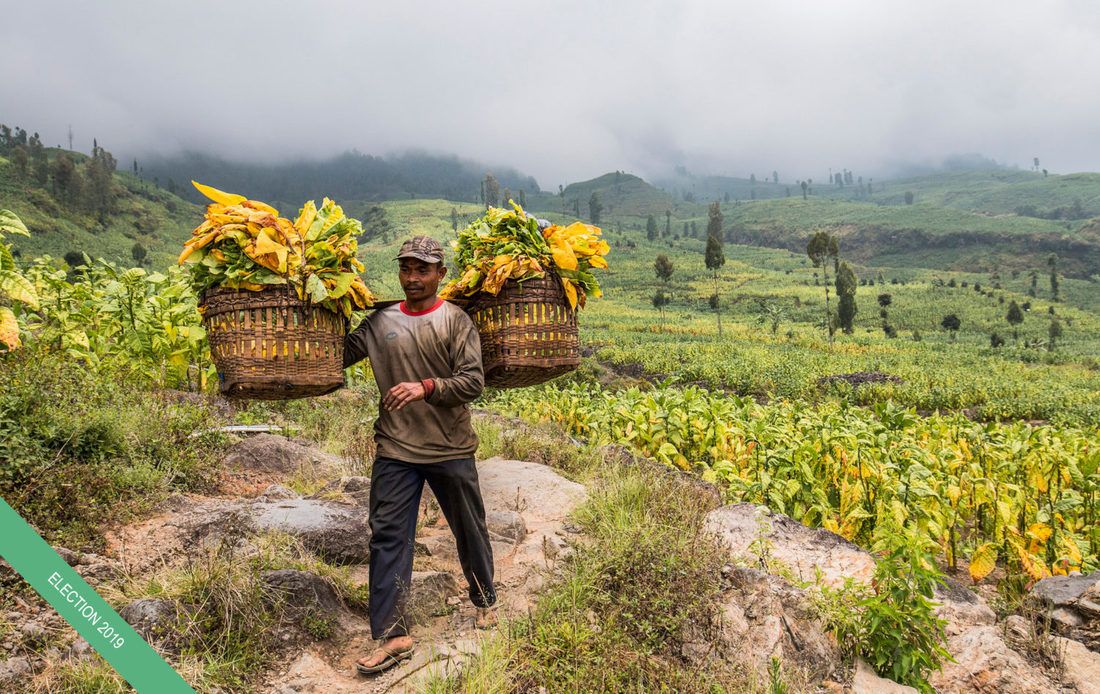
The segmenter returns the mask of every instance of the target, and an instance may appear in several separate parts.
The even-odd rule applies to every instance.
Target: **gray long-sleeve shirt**
[[[442,301],[432,309],[418,313],[407,312],[404,302],[372,312],[344,340],[344,362],[345,368],[368,356],[382,398],[395,384],[432,379],[434,388],[426,400],[411,402],[400,411],[387,411],[380,405],[375,427],[376,455],[414,463],[425,463],[472,457],[479,445],[466,404],[476,399],[483,391],[484,379],[479,335],[470,318],[455,305]]]

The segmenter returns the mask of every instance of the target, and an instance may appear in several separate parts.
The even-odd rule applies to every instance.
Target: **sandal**
[[[386,657],[374,666],[366,666],[356,662],[356,670],[361,674],[368,675],[377,674],[389,669],[410,658],[415,650],[415,645],[407,649],[401,650],[390,650],[383,648],[378,648],[373,651],[371,655],[382,652]]]

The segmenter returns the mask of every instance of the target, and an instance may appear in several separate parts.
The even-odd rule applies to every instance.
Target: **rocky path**
[[[182,564],[192,555],[218,543],[270,531],[290,534],[331,562],[349,566],[353,584],[367,583],[370,533],[367,518],[370,478],[344,475],[341,460],[279,436],[261,434],[238,443],[226,458],[228,496],[182,496],[172,500],[161,514],[110,535],[110,554],[133,575]],[[428,489],[424,489],[410,606],[416,624],[417,652],[411,660],[375,678],[357,676],[354,662],[374,648],[366,614],[344,607],[321,579],[306,572],[286,571],[262,578],[290,595],[289,604],[308,604],[312,610],[325,612],[338,624],[333,636],[288,648],[285,660],[276,664],[262,690],[279,693],[416,692],[434,674],[451,672],[479,648],[485,633],[474,629],[474,608],[467,597],[454,540]],[[542,465],[494,458],[477,463],[494,553],[501,617],[525,614],[546,573],[566,547],[571,528],[566,522],[567,515],[587,496],[584,488]],[[157,607],[144,601],[124,614],[150,629],[155,628]],[[290,479],[328,481],[305,499],[285,485]]]

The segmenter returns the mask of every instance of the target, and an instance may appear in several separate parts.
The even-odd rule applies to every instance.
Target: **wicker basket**
[[[480,334],[486,385],[501,388],[511,388],[535,385],[576,369],[580,362],[576,313],[569,305],[558,277],[549,273],[546,277],[519,282],[508,280],[497,296],[481,295],[468,305],[467,310]]]
[[[343,361],[343,342],[347,329],[347,320],[338,313],[302,302],[288,285],[279,285],[256,291],[216,288],[204,292],[201,301],[204,307],[203,318],[213,360],[218,371],[220,392],[226,396],[270,400],[282,400],[321,395],[344,386]]]

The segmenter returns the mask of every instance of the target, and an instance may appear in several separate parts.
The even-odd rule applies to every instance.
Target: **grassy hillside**
[[[60,258],[72,250],[128,265],[133,264],[132,249],[139,242],[148,252],[146,263],[161,267],[175,259],[183,242],[201,217],[201,208],[128,173],[114,174],[115,210],[104,225],[95,215],[78,210],[55,197],[50,190],[19,176],[13,164],[0,156],[0,208],[12,209],[25,223],[32,234],[30,238],[11,237],[15,252],[28,258],[46,254]],[[50,149],[51,160],[62,150]],[[78,161],[84,159],[83,155],[69,153]]]

